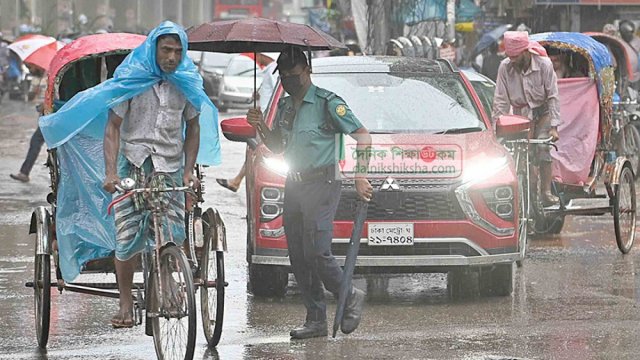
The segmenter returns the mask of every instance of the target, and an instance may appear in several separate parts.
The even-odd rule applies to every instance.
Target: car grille
[[[374,191],[373,199],[369,202],[367,220],[459,220],[465,217],[452,191],[441,189],[444,191]],[[355,191],[351,189],[344,189],[336,213],[335,220],[343,220],[352,221],[355,217],[355,209],[357,196]]]

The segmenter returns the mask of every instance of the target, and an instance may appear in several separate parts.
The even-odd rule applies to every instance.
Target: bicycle
[[[177,246],[170,228],[167,232],[169,238],[166,242],[163,225],[168,228],[168,216],[167,212],[170,200],[162,194],[170,192],[197,196],[190,186],[178,186],[164,187],[164,178],[169,178],[166,174],[156,173],[149,177],[144,187],[137,187],[134,179],[124,178],[116,189],[125,194],[111,201],[108,208],[109,214],[114,205],[130,197],[140,194],[139,200],[144,202],[147,217],[152,217],[155,244],[152,248],[145,240],[145,249],[142,253],[142,265],[144,284],[144,295],[139,286],[136,290],[134,315],[136,324],[141,324],[143,308],[145,311],[147,335],[153,336],[156,353],[160,359],[170,358],[191,359],[195,348],[196,330],[196,318],[195,289],[191,265],[183,250]]]

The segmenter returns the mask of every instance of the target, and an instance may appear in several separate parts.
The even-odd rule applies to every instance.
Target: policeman
[[[247,116],[248,122],[255,127],[268,148],[275,153],[283,153],[290,170],[286,180],[283,220],[291,265],[307,311],[304,325],[291,331],[290,336],[295,339],[327,336],[326,306],[323,287],[337,296],[343,277],[343,272],[331,252],[331,245],[333,234],[333,221],[340,196],[341,183],[336,176],[336,139],[340,139],[341,134],[348,134],[356,140],[358,149],[363,149],[370,145],[372,137],[350,110],[345,101],[335,94],[311,84],[311,69],[303,52],[298,48],[292,47],[281,53],[277,61],[277,67],[284,90],[290,95],[279,101],[273,127],[269,129],[264,123],[262,112],[258,109],[249,109]],[[360,322],[365,296],[364,292],[354,287],[350,293],[341,326],[343,333],[348,334],[355,330]],[[363,200],[370,201],[372,194],[372,187],[362,172],[355,180],[356,191]]]

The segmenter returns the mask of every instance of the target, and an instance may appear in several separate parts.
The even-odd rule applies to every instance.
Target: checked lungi
[[[116,249],[115,254],[117,259],[123,261],[128,260],[145,249],[145,241],[151,248],[155,248],[155,233],[152,213],[148,209],[142,194],[136,194],[114,205],[116,233]],[[160,227],[164,234],[163,245],[172,240],[177,245],[182,245],[185,238],[185,194],[181,192],[164,192],[159,195],[166,211],[164,215],[160,217]],[[153,165],[150,157],[145,160],[142,167],[138,168],[121,155],[118,161],[118,174],[121,179],[127,177],[134,179],[137,187],[144,186],[149,186],[145,180],[154,173]],[[154,178],[162,183],[151,184],[152,187],[165,186],[169,187],[182,186],[182,169],[172,173],[165,173],[163,177]],[[122,195],[115,193],[114,198]]]

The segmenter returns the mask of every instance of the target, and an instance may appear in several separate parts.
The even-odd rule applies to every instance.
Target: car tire
[[[460,269],[455,269],[448,272],[447,289],[450,298],[454,300],[464,299],[473,297],[478,294],[478,269],[462,268]]]
[[[513,264],[499,264],[492,267],[482,268],[479,273],[480,293],[484,296],[510,296],[513,290]]]
[[[285,293],[288,282],[288,272],[285,267],[257,264],[249,264],[249,274],[250,290],[255,296],[262,297],[283,297]]]

